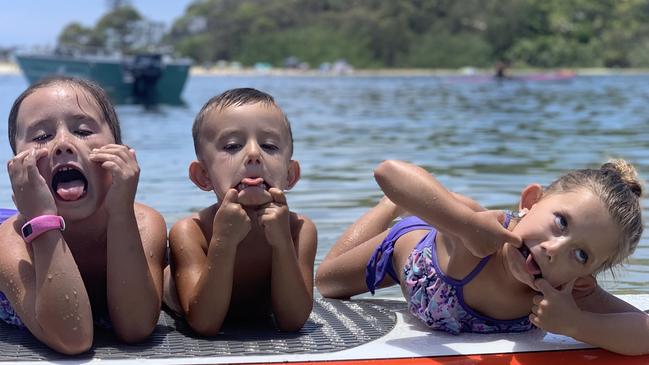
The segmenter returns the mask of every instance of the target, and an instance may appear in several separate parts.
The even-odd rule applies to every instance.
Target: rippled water
[[[382,195],[372,176],[372,169],[383,159],[408,160],[423,166],[433,173],[450,189],[473,198],[490,208],[510,208],[516,205],[521,188],[532,182],[546,184],[568,169],[597,166],[610,157],[622,157],[635,163],[643,178],[649,178],[649,76],[579,77],[571,81],[553,82],[492,82],[434,77],[365,77],[193,76],[189,81],[184,94],[187,107],[163,107],[155,112],[147,112],[136,106],[118,107],[125,142],[136,148],[142,171],[137,199],[161,211],[169,226],[182,217],[213,202],[213,194],[200,191],[187,179],[187,166],[194,156],[190,130],[194,116],[208,98],[233,87],[254,87],[272,93],[291,120],[295,141],[295,156],[302,165],[302,179],[288,195],[290,208],[312,218],[318,227],[319,245],[316,264],[320,262],[338,235]],[[604,286],[616,293],[649,293],[649,236],[645,234],[637,251],[615,282],[608,277],[601,278]],[[21,76],[0,75],[0,114],[5,121],[13,99],[27,86]],[[10,183],[3,167],[0,174],[0,207],[12,207]],[[5,161],[12,155],[6,139],[6,121],[0,125],[0,160]],[[398,290],[383,291],[384,296],[399,296]]]

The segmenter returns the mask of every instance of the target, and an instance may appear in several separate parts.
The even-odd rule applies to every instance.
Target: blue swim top
[[[406,217],[393,226],[391,230],[370,260],[366,277],[368,288],[373,292],[375,287],[381,282],[387,273],[398,282],[391,264],[391,257],[394,245],[397,239],[404,234],[413,230],[425,230],[429,231],[421,240],[411,254],[403,270],[407,292],[407,298],[409,311],[431,328],[457,334],[464,332],[490,333],[527,331],[534,328],[527,316],[521,318],[509,320],[499,320],[482,315],[471,308],[465,302],[463,296],[463,287],[479,274],[487,263],[491,256],[483,258],[478,264],[465,278],[458,280],[446,276],[438,266],[435,241],[437,230],[417,217]],[[509,214],[503,226],[507,226],[510,218]],[[372,268],[376,269],[373,273],[369,272]]]

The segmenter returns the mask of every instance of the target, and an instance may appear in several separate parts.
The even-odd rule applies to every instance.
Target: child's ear
[[[288,190],[292,188],[299,180],[301,176],[301,172],[299,163],[295,160],[291,160],[289,163],[288,173],[287,180],[287,185],[286,190]]]
[[[195,160],[190,163],[189,168],[189,177],[192,182],[198,187],[202,190],[206,191],[210,191],[214,190],[212,186],[210,178],[206,170],[201,162],[197,160]]]
[[[543,195],[543,187],[539,184],[531,184],[526,186],[521,193],[521,197],[519,205],[519,210],[527,209],[531,209],[533,205],[539,201]]]

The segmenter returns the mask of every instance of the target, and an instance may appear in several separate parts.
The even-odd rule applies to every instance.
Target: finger
[[[505,241],[510,243],[511,244],[515,247],[520,248],[522,245],[522,240],[520,236],[508,230],[504,230],[503,233],[505,237]]]
[[[540,321],[536,315],[532,314],[531,313],[528,317],[529,321],[534,325],[539,328],[541,328],[541,326]]]
[[[109,161],[119,165],[126,165],[126,161],[120,156],[110,153],[98,152],[94,152],[96,153],[91,153],[89,156],[90,160],[94,162],[101,163]]]
[[[572,293],[577,278],[575,278],[573,279],[567,283],[562,285],[561,290],[561,292],[568,293]]]
[[[118,145],[111,145],[110,147],[106,146],[99,149],[93,149],[91,152],[92,155],[97,154],[108,154],[112,155],[119,156],[122,160],[127,161],[133,160],[134,158],[133,154],[124,146]]]
[[[539,305],[541,301],[542,301],[544,297],[541,295],[535,295],[532,300],[533,304],[535,305]]]
[[[237,203],[238,203],[238,191],[235,189],[229,189],[224,196],[222,204]]]
[[[26,156],[24,161],[24,165],[27,171],[29,180],[33,182],[35,182],[40,176],[40,174],[36,165],[37,157],[36,159],[37,153],[36,149],[32,149],[30,153]]]
[[[538,315],[539,313],[538,314],[539,308],[539,306],[535,305],[533,305],[531,309],[531,313],[534,313],[532,314]]]
[[[542,292],[544,296],[550,294],[557,292],[548,281],[542,278],[541,278],[534,280],[534,285]]]
[[[285,195],[283,191],[277,188],[271,188],[270,187],[269,192],[274,202],[281,205],[286,205],[286,199]]]

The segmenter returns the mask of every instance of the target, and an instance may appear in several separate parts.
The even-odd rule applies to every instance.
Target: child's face
[[[589,275],[595,271],[610,257],[614,254],[620,235],[619,228],[612,219],[602,201],[588,189],[582,189],[573,192],[557,193],[546,196],[534,204],[513,230],[523,239],[523,248],[508,256],[509,266],[516,279],[530,285],[534,278],[542,277],[555,287],[565,284],[578,277]]]
[[[37,161],[39,171],[53,195],[60,215],[71,219],[87,217],[96,211],[103,202],[107,190],[111,182],[110,177],[98,164],[89,161],[88,155],[91,150],[115,142],[114,138],[107,123],[103,120],[97,103],[82,89],[63,84],[54,84],[37,89],[23,100],[17,116],[16,133],[16,145],[17,153],[31,149],[45,149],[48,154]]]
[[[277,107],[258,103],[229,107],[223,110],[210,112],[201,130],[201,159],[209,179],[208,183],[209,189],[213,189],[219,199],[222,199],[227,191],[233,188],[238,191],[238,202],[244,205],[255,206],[271,202],[271,197],[267,189],[274,188],[284,190],[290,188],[297,182],[296,169],[297,162],[290,160],[290,134],[283,114]]]

